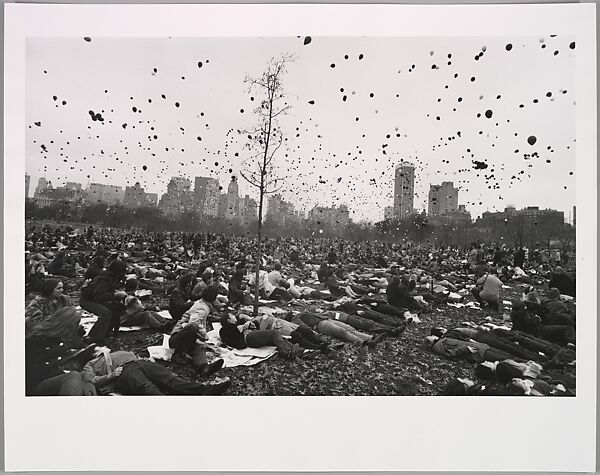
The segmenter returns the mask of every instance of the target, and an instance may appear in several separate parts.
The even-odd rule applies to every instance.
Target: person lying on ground
[[[405,322],[402,312],[398,311],[397,316],[393,316],[388,313],[383,313],[372,309],[377,307],[367,306],[352,302],[344,302],[339,305],[334,304],[334,309],[339,310],[371,320],[378,323],[394,327]]]
[[[283,317],[287,320],[299,325],[304,324],[318,333],[351,343],[357,346],[366,346],[373,349],[382,336],[376,337],[360,332],[350,325],[337,320],[333,320],[313,313],[297,313],[293,312]]]
[[[133,352],[119,351],[111,352],[107,347],[96,347],[95,358],[86,364],[83,370],[83,375],[85,379],[95,385],[98,392],[108,393],[114,391],[126,395],[218,395],[225,393],[231,383],[228,378],[219,383],[211,384],[205,384],[185,381],[166,368],[152,361],[138,358]]]
[[[223,360],[219,359],[208,365],[206,354],[205,345],[207,329],[207,319],[213,309],[212,305],[217,297],[218,289],[214,286],[209,286],[203,293],[202,299],[196,301],[183,315],[177,322],[171,333],[169,341],[169,347],[174,350],[172,361],[177,364],[185,364],[190,361],[193,367],[198,371],[201,376],[207,376],[219,370],[223,364]]]
[[[303,298],[308,299],[331,300],[335,298],[329,293],[322,292],[317,290],[310,287],[296,285],[295,279],[288,279],[287,283],[290,285],[287,289],[291,296],[298,299]]]
[[[500,291],[503,284],[501,280],[495,275],[493,270],[489,270],[487,273],[477,279],[476,285],[471,291],[477,302],[483,307],[488,306],[495,311],[499,311],[501,302],[500,295]]]
[[[147,310],[135,295],[135,293],[138,288],[138,282],[136,278],[132,277],[127,279],[125,286],[125,290],[128,294],[124,299],[125,310],[120,319],[120,326],[139,326],[145,328],[154,329],[163,332],[171,328],[175,322],[171,319],[165,318],[155,311]]]
[[[493,349],[497,349],[515,357],[521,359],[537,361],[546,361],[550,357],[541,355],[537,352],[521,347],[518,343],[505,339],[490,331],[480,330],[469,328],[458,327],[447,331],[440,328],[432,328],[431,335],[441,338],[450,338],[467,341],[475,341],[489,345]]]
[[[70,300],[67,296],[63,294],[64,289],[64,285],[59,279],[47,279],[41,283],[39,294],[31,301],[25,310],[25,316],[26,328],[30,327],[52,316],[57,311],[62,308],[67,307],[71,305]]]
[[[404,331],[407,323],[398,321],[398,326],[393,326],[379,323],[358,315],[353,315],[343,312],[330,310],[332,311],[324,311],[318,315],[324,316],[330,319],[337,320],[347,324],[360,331],[364,331],[374,333],[388,333],[394,336],[398,335]]]
[[[305,350],[296,343],[292,343],[285,339],[279,330],[256,330],[256,323],[252,321],[238,322],[234,315],[226,315],[221,318],[221,327],[219,334],[222,341],[227,345],[237,349],[252,348],[259,348],[267,346],[275,346],[279,354],[286,359],[293,360],[302,356]]]
[[[268,315],[259,315],[251,320],[256,324],[257,329],[262,331],[277,330],[285,337],[291,337],[291,343],[298,343],[300,347],[307,349],[317,349],[325,354],[329,353],[328,343],[322,339],[316,332],[304,324],[293,323],[287,320]]]
[[[37,322],[26,331],[25,346],[25,385],[26,395],[64,395],[69,396],[96,395],[94,385],[87,384],[77,369],[81,369],[94,345],[85,348],[81,338],[80,315],[73,307],[66,307],[58,310],[51,318]]]
[[[89,340],[99,345],[104,345],[109,334],[115,327],[118,323],[125,308],[122,302],[126,294],[122,291],[118,291],[117,288],[123,282],[127,268],[125,261],[116,260],[110,263],[108,268],[91,281],[86,283],[81,289],[80,304],[81,308],[97,316],[98,319],[90,331],[88,335]]]
[[[424,345],[429,348],[434,352],[449,359],[465,359],[472,362],[495,361],[509,359],[513,356],[503,351],[495,349],[484,343],[477,342],[472,340],[466,341],[462,339],[447,338],[445,337],[439,338],[436,336],[427,336],[424,340]]]

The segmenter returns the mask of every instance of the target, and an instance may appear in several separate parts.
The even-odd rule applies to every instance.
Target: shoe
[[[200,377],[207,377],[215,373],[220,369],[221,369],[224,363],[224,359],[218,359],[213,362],[209,364],[204,364],[198,367],[197,367]]]
[[[228,378],[219,383],[207,384],[202,387],[199,393],[201,395],[221,395],[225,393],[231,384],[231,380]]]
[[[387,332],[384,332],[380,333],[373,338],[371,340],[372,345],[374,346],[378,343],[390,333],[386,331]]]
[[[305,351],[298,357],[304,360],[309,360],[313,359],[318,356],[321,352],[316,350],[309,350]]]

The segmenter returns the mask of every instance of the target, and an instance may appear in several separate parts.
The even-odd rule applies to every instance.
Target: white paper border
[[[595,4],[545,5],[177,5],[41,5],[9,4],[5,6],[5,236],[4,328],[5,332],[5,449],[7,470],[288,470],[355,471],[362,470],[480,470],[595,471],[596,317],[596,51]],[[135,398],[24,398],[22,318],[24,222],[23,181],[25,149],[25,37],[287,36],[308,35],[317,36],[542,36],[551,34],[576,36],[577,158],[577,205],[579,213],[577,240],[578,341],[577,398],[308,397]]]

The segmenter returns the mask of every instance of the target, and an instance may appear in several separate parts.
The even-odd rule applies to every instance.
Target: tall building
[[[280,224],[284,225],[291,222],[296,222],[301,220],[303,216],[291,203],[284,201],[280,194],[276,194],[268,198],[266,217]]]
[[[34,192],[34,198],[40,193],[43,191],[47,190],[48,188],[52,188],[51,182],[47,181],[45,177],[42,177],[38,179],[38,184]]]
[[[191,190],[191,181],[184,177],[172,177],[172,178],[167,186],[167,192],[163,194],[158,205],[161,210],[166,214],[171,215],[178,214],[189,211],[192,211],[194,207],[194,196]]]
[[[27,199],[29,195],[30,180],[30,176],[27,174],[25,174],[25,198]]]
[[[396,218],[403,219],[413,212],[414,204],[414,191],[415,167],[412,163],[402,161],[395,169],[394,198],[394,214]]]
[[[194,196],[194,209],[201,215],[215,217],[218,215],[219,196],[219,182],[217,179],[208,177],[195,177]]]
[[[219,193],[218,206],[218,212],[217,214],[219,218],[225,218],[227,209],[227,194],[225,193]]]
[[[239,203],[239,189],[237,181],[235,176],[233,176],[228,186],[228,189],[226,197],[226,213],[225,215],[226,219],[234,220],[239,218],[240,214]]]
[[[390,220],[394,218],[394,207],[392,206],[388,206],[384,208],[384,220]]]
[[[134,186],[126,186],[125,193],[123,203],[124,206],[130,208],[136,208],[156,205],[157,198],[157,194],[147,194],[138,181]]]
[[[428,216],[444,215],[459,209],[458,204],[458,189],[454,188],[453,182],[442,182],[442,185],[430,185],[430,188],[428,196]]]
[[[91,183],[85,191],[85,200],[91,204],[100,203],[110,205],[114,205],[122,202],[124,198],[124,191],[121,186],[100,184],[98,183]]]
[[[574,204],[573,209],[573,214],[572,223],[573,227],[576,227],[576,207]]]
[[[249,195],[245,195],[244,198],[240,198],[240,217],[243,225],[252,222],[257,219],[257,204],[255,200],[249,197]]]

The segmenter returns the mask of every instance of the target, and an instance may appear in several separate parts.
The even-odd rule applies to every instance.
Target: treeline
[[[532,247],[549,247],[552,242],[560,241],[563,247],[570,244],[574,245],[575,233],[573,229],[550,229],[542,228],[529,230],[521,225],[492,231],[479,229],[473,224],[456,225],[441,223],[432,223],[424,214],[416,214],[402,220],[387,220],[376,223],[350,223],[344,226],[306,220],[297,220],[283,224],[267,217],[263,224],[263,232],[268,237],[329,238],[342,238],[355,241],[379,240],[384,241],[426,244],[438,247],[467,247],[473,243],[503,243],[510,247],[521,245]],[[174,216],[165,214],[157,207],[146,207],[133,209],[118,205],[95,204],[75,207],[70,206],[38,207],[32,200],[28,200],[25,209],[27,219],[46,219],[125,229],[136,229],[154,232],[163,232],[167,231],[197,233],[220,233],[252,236],[256,234],[258,224],[256,219],[245,223],[218,218],[200,216],[193,212],[185,212]]]

